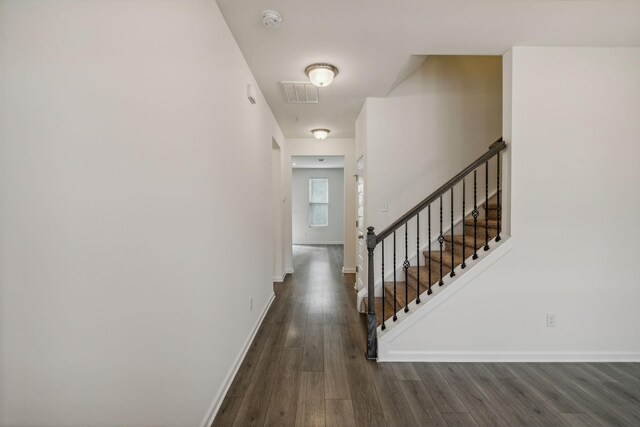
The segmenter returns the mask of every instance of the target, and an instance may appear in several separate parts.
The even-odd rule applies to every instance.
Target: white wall
[[[355,210],[355,194],[356,190],[354,177],[355,171],[355,139],[340,139],[330,137],[322,142],[312,138],[292,139],[287,139],[286,160],[285,164],[291,165],[291,156],[316,156],[320,155],[333,156],[344,156],[344,161],[344,268],[345,272],[355,273],[355,243],[357,234],[355,224],[356,215]],[[289,249],[288,262],[291,261],[290,251],[292,239],[291,197],[286,200],[284,209],[286,220],[285,232],[290,233],[286,236],[286,245]],[[292,168],[284,166],[283,170],[285,174],[283,180],[283,188],[291,189]],[[292,271],[292,265],[288,263],[287,268]]]
[[[292,238],[293,244],[343,244],[344,234],[344,168],[293,168],[292,173]],[[309,182],[310,178],[327,178],[329,185],[329,210],[328,227],[309,227]]]
[[[367,172],[368,111],[367,106],[370,101],[370,97],[365,101],[355,123],[355,145],[356,173],[359,174],[363,184],[362,217],[361,232],[356,226],[356,232],[364,234],[369,223],[367,217],[368,210],[367,205],[368,199],[367,194],[369,187],[368,185]],[[366,289],[368,266],[368,261],[366,243],[364,238],[357,241],[355,245],[357,271],[355,287],[358,292],[356,307],[360,310],[364,310],[364,306],[359,301],[366,296]],[[358,215],[359,213],[357,187],[358,183],[356,181],[356,199],[355,204],[356,220],[360,221]],[[360,164],[360,169],[357,168]]]
[[[366,141],[357,144],[366,146],[367,179],[365,183],[367,204],[366,221],[380,231],[399,217],[486,151],[491,143],[501,136],[501,103],[502,99],[501,78],[501,57],[477,56],[428,56],[422,66],[385,98],[368,98],[366,105]],[[388,212],[382,212],[382,205],[387,202]]]
[[[640,224],[637,219],[640,207],[640,48],[515,48],[504,57],[511,67],[512,84],[505,86],[505,105],[512,105],[511,123],[505,123],[505,135],[512,135],[511,148],[511,250],[466,287],[392,343],[396,359],[535,360],[640,360],[640,336],[636,327],[640,322]],[[546,328],[547,312],[557,312],[557,328]]]
[[[216,395],[223,390],[228,374],[272,294],[271,139],[285,140],[260,92],[256,106],[246,100],[246,84],[256,84],[214,1],[103,1],[99,3],[70,1],[4,1],[2,23],[2,192],[0,318],[0,424],[8,426],[32,425],[69,426],[114,425],[199,426]],[[229,281],[229,268],[241,268],[241,280]],[[249,297],[254,299],[254,311],[249,310]]]
[[[399,85],[386,98],[368,98],[356,122],[356,143],[358,155],[365,154],[366,161],[365,184],[365,222],[379,233],[488,150],[489,145],[502,135],[502,58],[495,56],[428,56],[420,68]],[[416,257],[427,245],[427,212],[423,210],[420,221],[420,252],[416,246],[417,225],[415,219],[408,223],[408,258],[412,265],[416,265]],[[455,187],[454,222],[458,223],[462,218],[462,183]],[[438,216],[439,202],[432,205],[432,242],[436,238],[439,228]],[[447,194],[443,199],[444,231],[450,228],[450,198]],[[484,168],[479,168],[477,182],[479,203],[484,197],[485,179]],[[467,214],[473,209],[472,177],[468,177],[466,190]],[[393,254],[388,249],[385,254],[385,273],[392,277]],[[381,257],[378,249],[374,269],[380,292],[382,280],[380,273]],[[398,239],[401,249],[398,255],[396,268],[400,274],[404,253],[404,238],[400,235]],[[490,177],[489,194],[495,193],[495,159],[490,164]],[[424,257],[420,256],[420,264],[424,263]],[[365,296],[366,289],[359,294]]]

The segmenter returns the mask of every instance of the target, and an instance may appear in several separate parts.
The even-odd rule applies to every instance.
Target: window
[[[316,226],[328,226],[328,179],[324,178],[311,178],[309,181],[309,226],[315,227]]]

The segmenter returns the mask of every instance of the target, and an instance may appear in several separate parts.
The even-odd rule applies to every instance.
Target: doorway
[[[291,202],[292,210],[292,245],[343,245],[345,240],[345,225],[344,156],[292,156]]]

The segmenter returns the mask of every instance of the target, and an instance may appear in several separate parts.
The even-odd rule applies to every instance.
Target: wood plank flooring
[[[247,354],[212,425],[219,426],[458,426],[466,427],[493,426],[640,426],[640,363],[592,363],[588,364],[534,363],[377,363],[365,360],[366,332],[364,319],[355,309],[354,276],[342,274],[342,245],[296,246],[294,250],[294,274],[288,276],[284,283],[274,285],[276,297]]]

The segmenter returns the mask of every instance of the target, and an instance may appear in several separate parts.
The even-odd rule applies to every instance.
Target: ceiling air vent
[[[319,95],[318,88],[309,82],[297,82],[283,81],[282,84],[284,95],[288,103],[314,104],[319,102]]]

